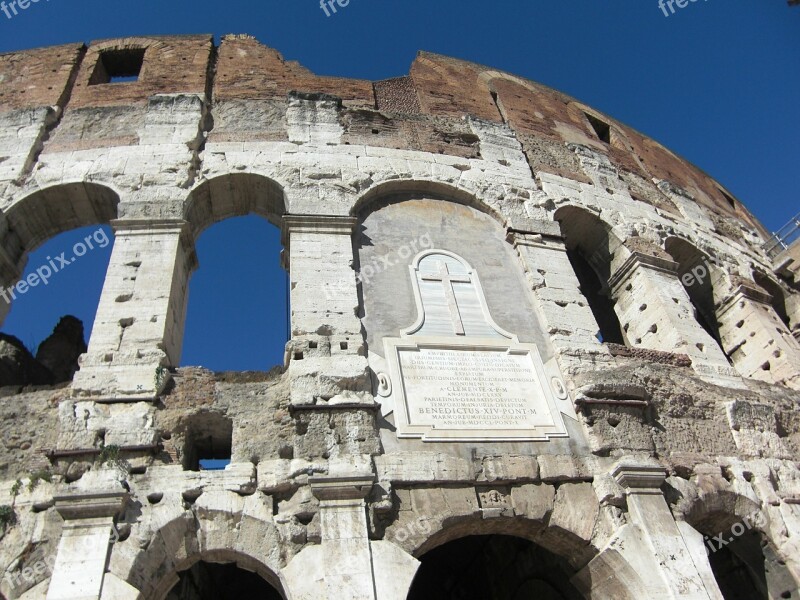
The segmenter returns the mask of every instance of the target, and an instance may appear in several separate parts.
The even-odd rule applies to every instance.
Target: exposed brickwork
[[[82,63],[68,108],[72,110],[88,107],[146,103],[148,97],[155,94],[186,93],[202,94],[206,92],[209,61],[213,51],[213,40],[211,36],[172,36],[155,38],[145,37],[133,37],[114,40],[105,40],[92,43]],[[145,49],[144,60],[138,81],[112,84],[90,85],[90,81],[103,51],[122,49]]]
[[[423,113],[437,115],[468,114],[492,121],[501,121],[500,115],[485,85],[477,84],[478,76],[483,68],[473,64],[429,53],[421,52],[412,66],[410,75],[417,90]]]
[[[81,43],[29,50],[0,55],[0,112],[23,108],[61,105],[65,98],[74,69],[79,62],[84,49]]]
[[[420,111],[419,99],[411,77],[401,77],[377,82],[374,85],[377,108],[382,111],[412,114],[418,114]]]
[[[346,105],[374,107],[375,103],[372,82],[351,79],[317,76],[298,64],[285,61],[280,53],[261,44],[250,36],[225,36],[220,47],[214,90],[214,101],[235,99],[285,98],[290,91],[329,93],[341,98]]]

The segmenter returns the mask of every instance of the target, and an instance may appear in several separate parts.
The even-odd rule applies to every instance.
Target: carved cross
[[[442,283],[454,330],[456,335],[466,335],[452,284],[455,283],[472,283],[470,275],[456,275],[450,274],[447,264],[442,261],[438,261],[439,270],[437,274],[427,273],[429,274],[422,273],[422,281],[434,281]]]

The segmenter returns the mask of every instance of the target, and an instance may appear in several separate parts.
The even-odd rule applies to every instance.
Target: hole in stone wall
[[[128,49],[119,49],[103,51],[100,55],[94,71],[89,81],[89,85],[97,85],[115,83],[136,82],[139,78],[144,59],[145,49],[139,48],[132,48]]]
[[[600,140],[606,143],[610,143],[611,139],[611,130],[609,124],[594,116],[587,113],[584,113],[596,135]]]
[[[736,201],[727,193],[723,190],[719,189],[720,192],[727,202],[731,208],[735,210],[736,208]]]
[[[202,470],[218,470],[223,469],[230,463],[232,454],[232,420],[217,413],[202,413],[189,416],[185,425],[182,463],[185,470],[197,471]]]

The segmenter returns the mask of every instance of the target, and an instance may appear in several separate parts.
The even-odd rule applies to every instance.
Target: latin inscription
[[[400,350],[398,354],[410,425],[430,427],[434,429],[531,429],[537,427],[551,427],[555,425],[545,399],[529,353],[509,353],[504,350],[430,349],[422,348],[418,350]]]

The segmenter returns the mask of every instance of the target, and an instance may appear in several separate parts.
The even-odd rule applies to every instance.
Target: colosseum
[[[114,228],[113,250],[90,337],[63,383],[47,384],[28,377],[0,389],[0,594],[1,600],[350,600],[757,599],[800,598],[800,245],[769,233],[724,186],[650,138],[558,91],[493,68],[422,52],[405,76],[375,82],[318,76],[247,35],[197,35],[106,40],[0,54],[0,283],[6,291],[36,285],[26,269],[28,254],[60,232],[103,223]],[[279,229],[290,283],[290,334],[283,366],[264,372],[218,372],[180,365],[189,280],[198,266],[194,242],[207,227],[252,212]],[[4,342],[0,360],[5,374],[16,350]],[[207,458],[227,461],[223,469],[200,468]]]

